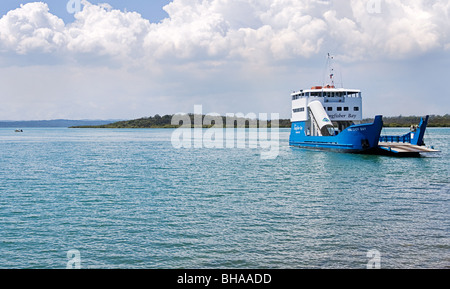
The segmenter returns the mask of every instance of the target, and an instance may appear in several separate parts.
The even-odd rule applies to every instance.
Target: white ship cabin
[[[292,93],[292,122],[305,122],[306,130],[306,135],[317,136],[323,136],[336,135],[348,127],[354,124],[359,124],[362,120],[362,99],[360,90],[337,88],[333,85],[317,86],[307,90],[302,90]],[[328,124],[322,122],[329,118]]]

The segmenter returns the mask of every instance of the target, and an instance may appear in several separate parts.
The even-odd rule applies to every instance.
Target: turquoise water
[[[0,268],[66,268],[69,250],[79,250],[81,268],[365,268],[369,260],[367,252],[374,249],[380,252],[382,268],[450,268],[449,159],[450,129],[429,129],[425,140],[443,152],[420,158],[399,158],[332,153],[288,147],[289,130],[281,130],[279,156],[275,159],[262,160],[259,149],[244,148],[240,149],[174,149],[171,142],[172,130],[157,129],[141,130],[122,130],[24,129],[24,133],[14,133],[14,129],[0,129]],[[388,134],[400,133],[405,130],[387,129]]]

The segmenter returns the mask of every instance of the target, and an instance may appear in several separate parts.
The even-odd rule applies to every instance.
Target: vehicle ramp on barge
[[[436,150],[432,147],[426,147],[424,141],[424,137],[425,131],[427,127],[429,116],[426,116],[424,120],[422,117],[420,124],[416,126],[411,126],[411,132],[406,134],[402,136],[381,136],[379,140],[378,148],[378,152],[382,154],[394,155],[401,156],[417,156],[423,153],[435,153],[440,151]]]

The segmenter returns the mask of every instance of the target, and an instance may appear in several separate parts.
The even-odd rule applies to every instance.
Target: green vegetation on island
[[[152,117],[141,118],[133,120],[115,122],[110,124],[94,126],[74,126],[71,128],[178,128],[182,125],[187,125],[180,121],[178,125],[177,124],[173,125],[172,122],[173,115],[168,115],[160,116],[158,114]],[[256,119],[233,117],[235,118],[229,118],[222,116],[214,117],[209,121],[210,125],[203,125],[202,128],[218,127],[231,127],[233,124],[235,128],[261,127],[261,121]],[[280,128],[291,128],[291,122],[287,119],[282,120],[278,120]],[[194,127],[195,119],[201,117],[193,114],[188,114],[192,128]],[[272,125],[272,121],[269,120],[266,122],[269,129]],[[202,123],[205,123],[205,115],[202,115]],[[218,122],[214,121],[215,118]]]
[[[420,116],[398,116],[394,117],[383,117],[384,127],[409,127],[413,125],[419,124],[422,117]],[[442,116],[434,115],[430,115],[429,121],[428,123],[428,127],[450,127],[450,115],[448,114]],[[362,122],[372,122],[374,119],[366,119]]]
[[[131,120],[114,122],[114,123],[99,125],[77,126],[73,126],[70,128],[177,128],[185,124],[181,122],[178,124],[173,125],[172,122],[173,115],[168,115],[160,116],[158,114],[152,117],[148,117]],[[222,120],[221,122],[217,118],[217,125],[215,121],[210,121],[211,125],[203,125],[204,128],[217,127],[217,126],[230,127],[229,123],[233,123],[235,128],[238,127],[240,128],[259,127],[259,121],[255,119],[243,118],[227,118],[223,116],[219,116]],[[421,117],[419,116],[398,116],[396,117],[383,117],[384,126],[387,127],[410,127],[408,126],[419,124]],[[450,115],[448,114],[443,116],[431,115],[429,121],[428,127],[450,127]],[[291,128],[291,121],[288,119],[280,119],[278,122],[280,128]],[[194,127],[195,117],[200,117],[193,114],[187,114],[190,118],[191,127]],[[371,118],[363,120],[363,123],[369,123],[373,121]],[[273,123],[269,120],[267,123],[267,127],[271,127]],[[202,124],[205,119],[205,115],[202,115]]]

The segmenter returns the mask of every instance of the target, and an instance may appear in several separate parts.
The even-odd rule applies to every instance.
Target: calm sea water
[[[442,153],[420,158],[399,158],[331,153],[288,147],[289,130],[281,130],[279,157],[263,161],[259,149],[174,149],[171,143],[172,130],[157,129],[139,130],[122,130],[24,129],[24,133],[15,133],[13,129],[0,129],[0,268],[67,268],[69,250],[79,251],[81,268],[365,268],[370,259],[366,253],[375,249],[381,254],[381,268],[450,268],[450,182],[449,177],[450,129],[428,129],[427,143],[440,149]],[[391,135],[405,130],[385,130]]]

